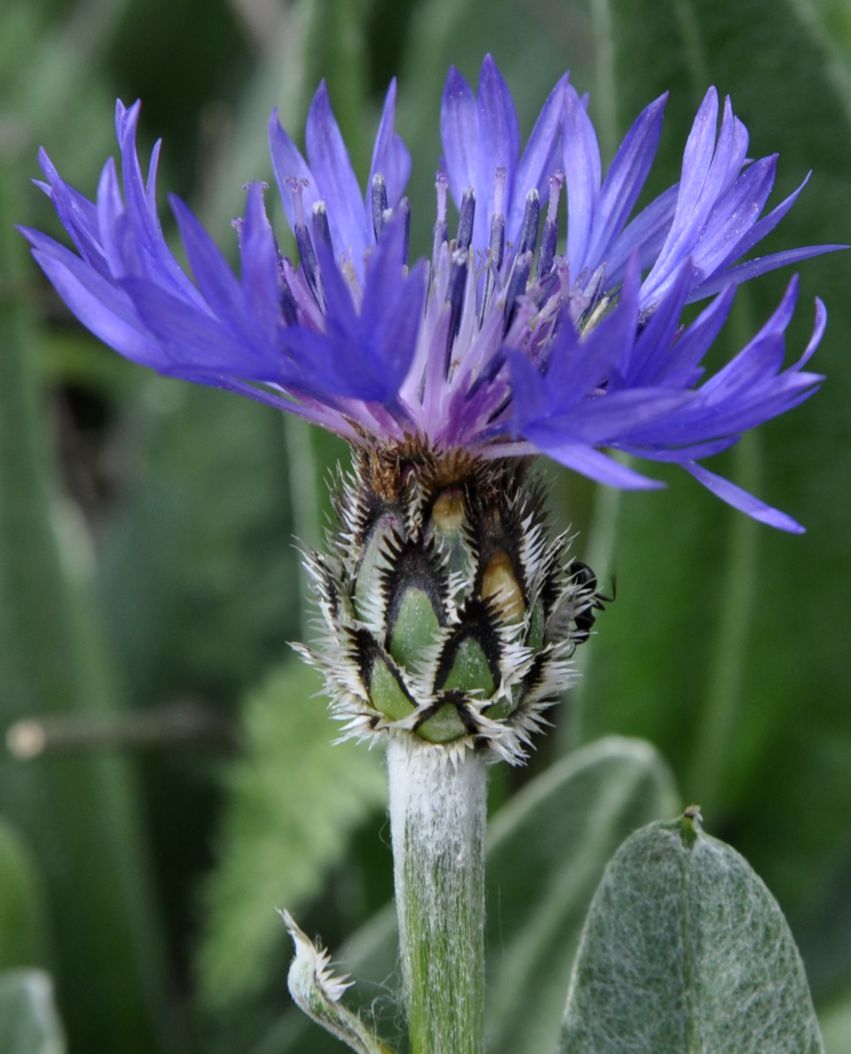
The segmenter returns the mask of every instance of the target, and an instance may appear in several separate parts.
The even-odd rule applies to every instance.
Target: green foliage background
[[[474,78],[483,53],[492,50],[514,92],[526,132],[551,84],[566,67],[590,101],[609,154],[634,115],[660,91],[671,90],[656,190],[672,181],[692,114],[708,82],[729,93],[751,132],[753,157],[780,150],[779,196],[813,169],[811,183],[768,247],[851,240],[851,15],[840,0],[136,0],[8,0],[0,13],[0,731],[22,718],[51,715],[57,736],[86,740],[24,763],[0,747],[0,968],[41,966],[52,973],[70,1051],[90,1054],[297,1050],[302,1026],[288,1017],[284,970],[289,951],[273,908],[286,905],[334,948],[383,906],[391,890],[379,752],[328,746],[334,731],[286,642],[305,632],[301,575],[291,537],[317,542],[327,502],[327,467],[345,453],[336,442],[232,397],[155,378],[109,354],[71,320],[26,256],[15,221],[57,230],[49,207],[28,182],[43,143],[66,176],[91,195],[110,151],[113,100],[143,97],[142,141],[165,140],[161,185],[185,195],[225,242],[248,178],[270,178],[264,127],[274,104],[289,130],[299,131],[314,87],[325,76],[359,171],[365,172],[381,97],[390,75],[400,75],[399,128],[414,153],[414,237],[429,244],[440,88],[449,62]],[[549,466],[555,519],[581,528],[580,554],[617,575],[617,595],[586,652],[586,678],[526,772],[493,774],[493,809],[578,747],[608,732],[648,738],[670,763],[683,802],[700,801],[710,830],[743,852],[778,897],[801,947],[831,1052],[851,1050],[851,667],[848,662],[851,493],[850,264],[839,255],[805,264],[794,347],[804,341],[814,295],[826,299],[831,323],[816,362],[829,381],[811,403],[741,444],[722,468],[808,525],[804,538],[782,536],[732,513],[685,477],[672,474],[667,492],[614,497]],[[763,278],[739,298],[731,339],[741,341],[769,314],[787,278]]]

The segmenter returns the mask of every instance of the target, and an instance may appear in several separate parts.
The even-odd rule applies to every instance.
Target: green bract
[[[346,722],[346,733],[357,736],[390,731],[457,748],[484,747],[513,762],[522,758],[531,736],[543,723],[542,715],[573,681],[572,651],[586,636],[591,609],[599,604],[594,576],[566,560],[567,535],[548,540],[539,490],[521,462],[503,460],[481,461],[462,454],[440,455],[413,442],[399,447],[357,451],[352,475],[340,480],[337,498],[338,527],[330,534],[327,554],[309,553],[305,562],[316,583],[325,632],[317,647],[298,649],[323,672],[335,712]]]

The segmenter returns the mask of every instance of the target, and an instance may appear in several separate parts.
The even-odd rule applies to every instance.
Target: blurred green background
[[[42,143],[65,176],[92,197],[112,139],[113,100],[143,98],[142,150],[165,138],[160,187],[184,195],[228,246],[246,179],[270,177],[264,130],[272,106],[298,135],[314,88],[324,75],[359,173],[365,174],[385,84],[401,77],[397,126],[413,152],[414,237],[421,252],[430,244],[440,88],[450,62],[474,79],[484,52],[492,50],[515,95],[525,133],[551,85],[566,67],[590,100],[607,156],[640,108],[665,89],[671,93],[654,190],[672,182],[693,112],[709,82],[729,93],[751,132],[752,156],[781,152],[777,199],[813,170],[810,184],[767,248],[851,240],[851,9],[841,0],[146,0],[7,0],[0,12],[0,732],[0,842],[0,970],[34,966],[50,971],[71,1054],[144,1054],[319,1051],[289,1015],[284,972],[290,949],[273,908],[285,905],[334,948],[380,910],[391,894],[390,858],[379,752],[328,744],[335,731],[286,643],[307,633],[294,535],[315,544],[327,507],[327,467],[345,453],[336,442],[235,397],[157,378],[109,353],[73,321],[27,256],[15,222],[59,231],[48,204],[29,182]],[[718,467],[807,524],[804,538],[783,536],[730,511],[681,474],[664,493],[614,497],[549,466],[555,522],[579,528],[578,554],[617,579],[617,595],[583,656],[586,676],[526,771],[494,771],[493,809],[576,747],[609,733],[647,738],[670,763],[682,803],[700,801],[709,829],[745,854],[780,900],[801,948],[832,1053],[851,1050],[851,665],[849,661],[851,300],[846,256],[805,263],[791,355],[805,342],[816,293],[827,301],[831,323],[816,362],[829,381],[813,401],[743,443]],[[739,297],[729,336],[740,345],[777,303],[788,274],[763,277]]]

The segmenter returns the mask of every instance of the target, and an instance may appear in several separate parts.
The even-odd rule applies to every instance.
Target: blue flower
[[[564,76],[553,88],[522,151],[514,101],[494,61],[486,56],[476,92],[451,68],[444,91],[441,116],[443,160],[436,179],[437,207],[432,257],[409,264],[408,152],[394,129],[395,83],[388,90],[365,191],[361,191],[323,83],[308,112],[305,158],[272,114],[269,130],[271,157],[280,196],[298,251],[298,263],[281,255],[264,207],[264,184],[249,185],[245,214],[236,224],[240,263],[238,275],[182,200],[169,198],[193,277],[175,260],[158,220],[155,189],[159,143],[143,176],[135,143],[140,104],[115,110],[122,173],[108,160],[93,202],[67,184],[42,151],[46,191],[74,245],[72,250],[36,230],[25,229],[33,254],[72,312],[99,338],[125,356],[164,374],[237,392],[335,431],[356,445],[391,445],[414,439],[437,451],[464,450],[485,459],[543,454],[602,483],[627,489],[662,485],[604,451],[678,464],[727,503],[781,530],[802,530],[796,522],[701,465],[702,460],[735,444],[745,431],[791,408],[813,393],[822,378],[805,368],[825,329],[825,307],[817,300],[813,334],[801,358],[784,368],[785,334],[796,304],[797,282],[793,278],[777,310],[727,366],[708,378],[702,362],[730,311],[737,285],[757,275],[840,246],[812,246],[749,259],[747,255],[781,221],[804,185],[764,215],[775,177],[777,156],[749,161],[747,129],[711,88],[703,100],[686,143],[679,182],[635,213],[657,149],[666,98],[656,99],[636,118],[604,176],[597,138],[583,99]],[[682,321],[687,304],[705,299],[706,307],[689,322]],[[457,229],[450,237],[448,197],[458,209]],[[562,193],[568,198],[566,231],[559,215]]]

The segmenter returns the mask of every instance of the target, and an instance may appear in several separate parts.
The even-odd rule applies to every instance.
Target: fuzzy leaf
[[[380,756],[352,743],[334,744],[335,727],[322,700],[315,697],[321,685],[317,675],[294,657],[247,699],[245,714],[246,757],[235,763],[229,777],[230,795],[220,840],[220,864],[208,887],[209,918],[201,956],[202,978],[209,1003],[225,1004],[258,988],[268,974],[281,933],[273,909],[297,905],[318,891],[328,869],[343,853],[349,835],[385,798],[383,765]]]
[[[647,743],[610,737],[565,758],[527,786],[497,816],[492,826],[488,859],[488,970],[486,1018],[488,1049],[492,1054],[540,1054],[555,1047],[570,969],[585,914],[601,872],[625,834],[651,819],[669,814],[679,803],[666,764]]]
[[[674,791],[664,761],[645,743],[611,738],[577,751],[525,786],[496,817],[492,827],[487,866],[487,1010],[489,1049],[494,1054],[540,1054],[555,1045],[574,948],[595,886],[611,853],[630,830],[676,808]],[[349,1000],[379,1020],[387,1036],[400,1029],[395,918],[391,904],[362,929],[340,952],[336,961],[358,980]],[[252,1054],[333,1054],[340,1047],[291,1013],[284,1017]]]
[[[851,859],[848,705],[851,671],[847,659],[851,497],[847,451],[851,315],[848,253],[801,264],[801,297],[789,348],[789,362],[804,348],[815,294],[823,296],[829,311],[828,331],[812,365],[829,379],[811,402],[747,438],[733,453],[706,463],[805,522],[805,537],[785,537],[730,511],[680,472],[664,471],[668,491],[621,497],[614,550],[618,599],[600,620],[584,694],[583,731],[590,739],[613,730],[650,739],[669,757],[686,795],[736,832],[736,842],[781,902],[800,944],[815,992],[831,992],[851,978],[851,913],[848,908]],[[601,23],[621,134],[644,101],[670,90],[656,178],[659,189],[675,179],[688,126],[707,85],[715,83],[750,129],[752,158],[779,151],[777,203],[812,169],[810,182],[765,249],[849,240],[848,173],[851,168],[851,92],[848,5],[809,0],[751,0],[747,3],[612,0],[591,6],[608,16],[608,29]],[[776,306],[789,273],[759,279],[739,293],[731,337],[740,344]],[[831,7],[843,17],[823,23]],[[591,111],[602,113],[594,92]]]
[[[34,970],[16,970],[0,973],[0,1049],[6,1054],[64,1054],[65,1042],[54,1004],[52,982],[45,972]]]
[[[779,906],[747,862],[729,846],[702,833],[698,823],[687,816],[674,823],[653,823],[628,838],[607,868],[588,915],[570,985],[560,1048],[561,1054],[656,1054],[660,1051],[698,1051],[704,1054],[819,1054],[823,1048],[800,956]]]

